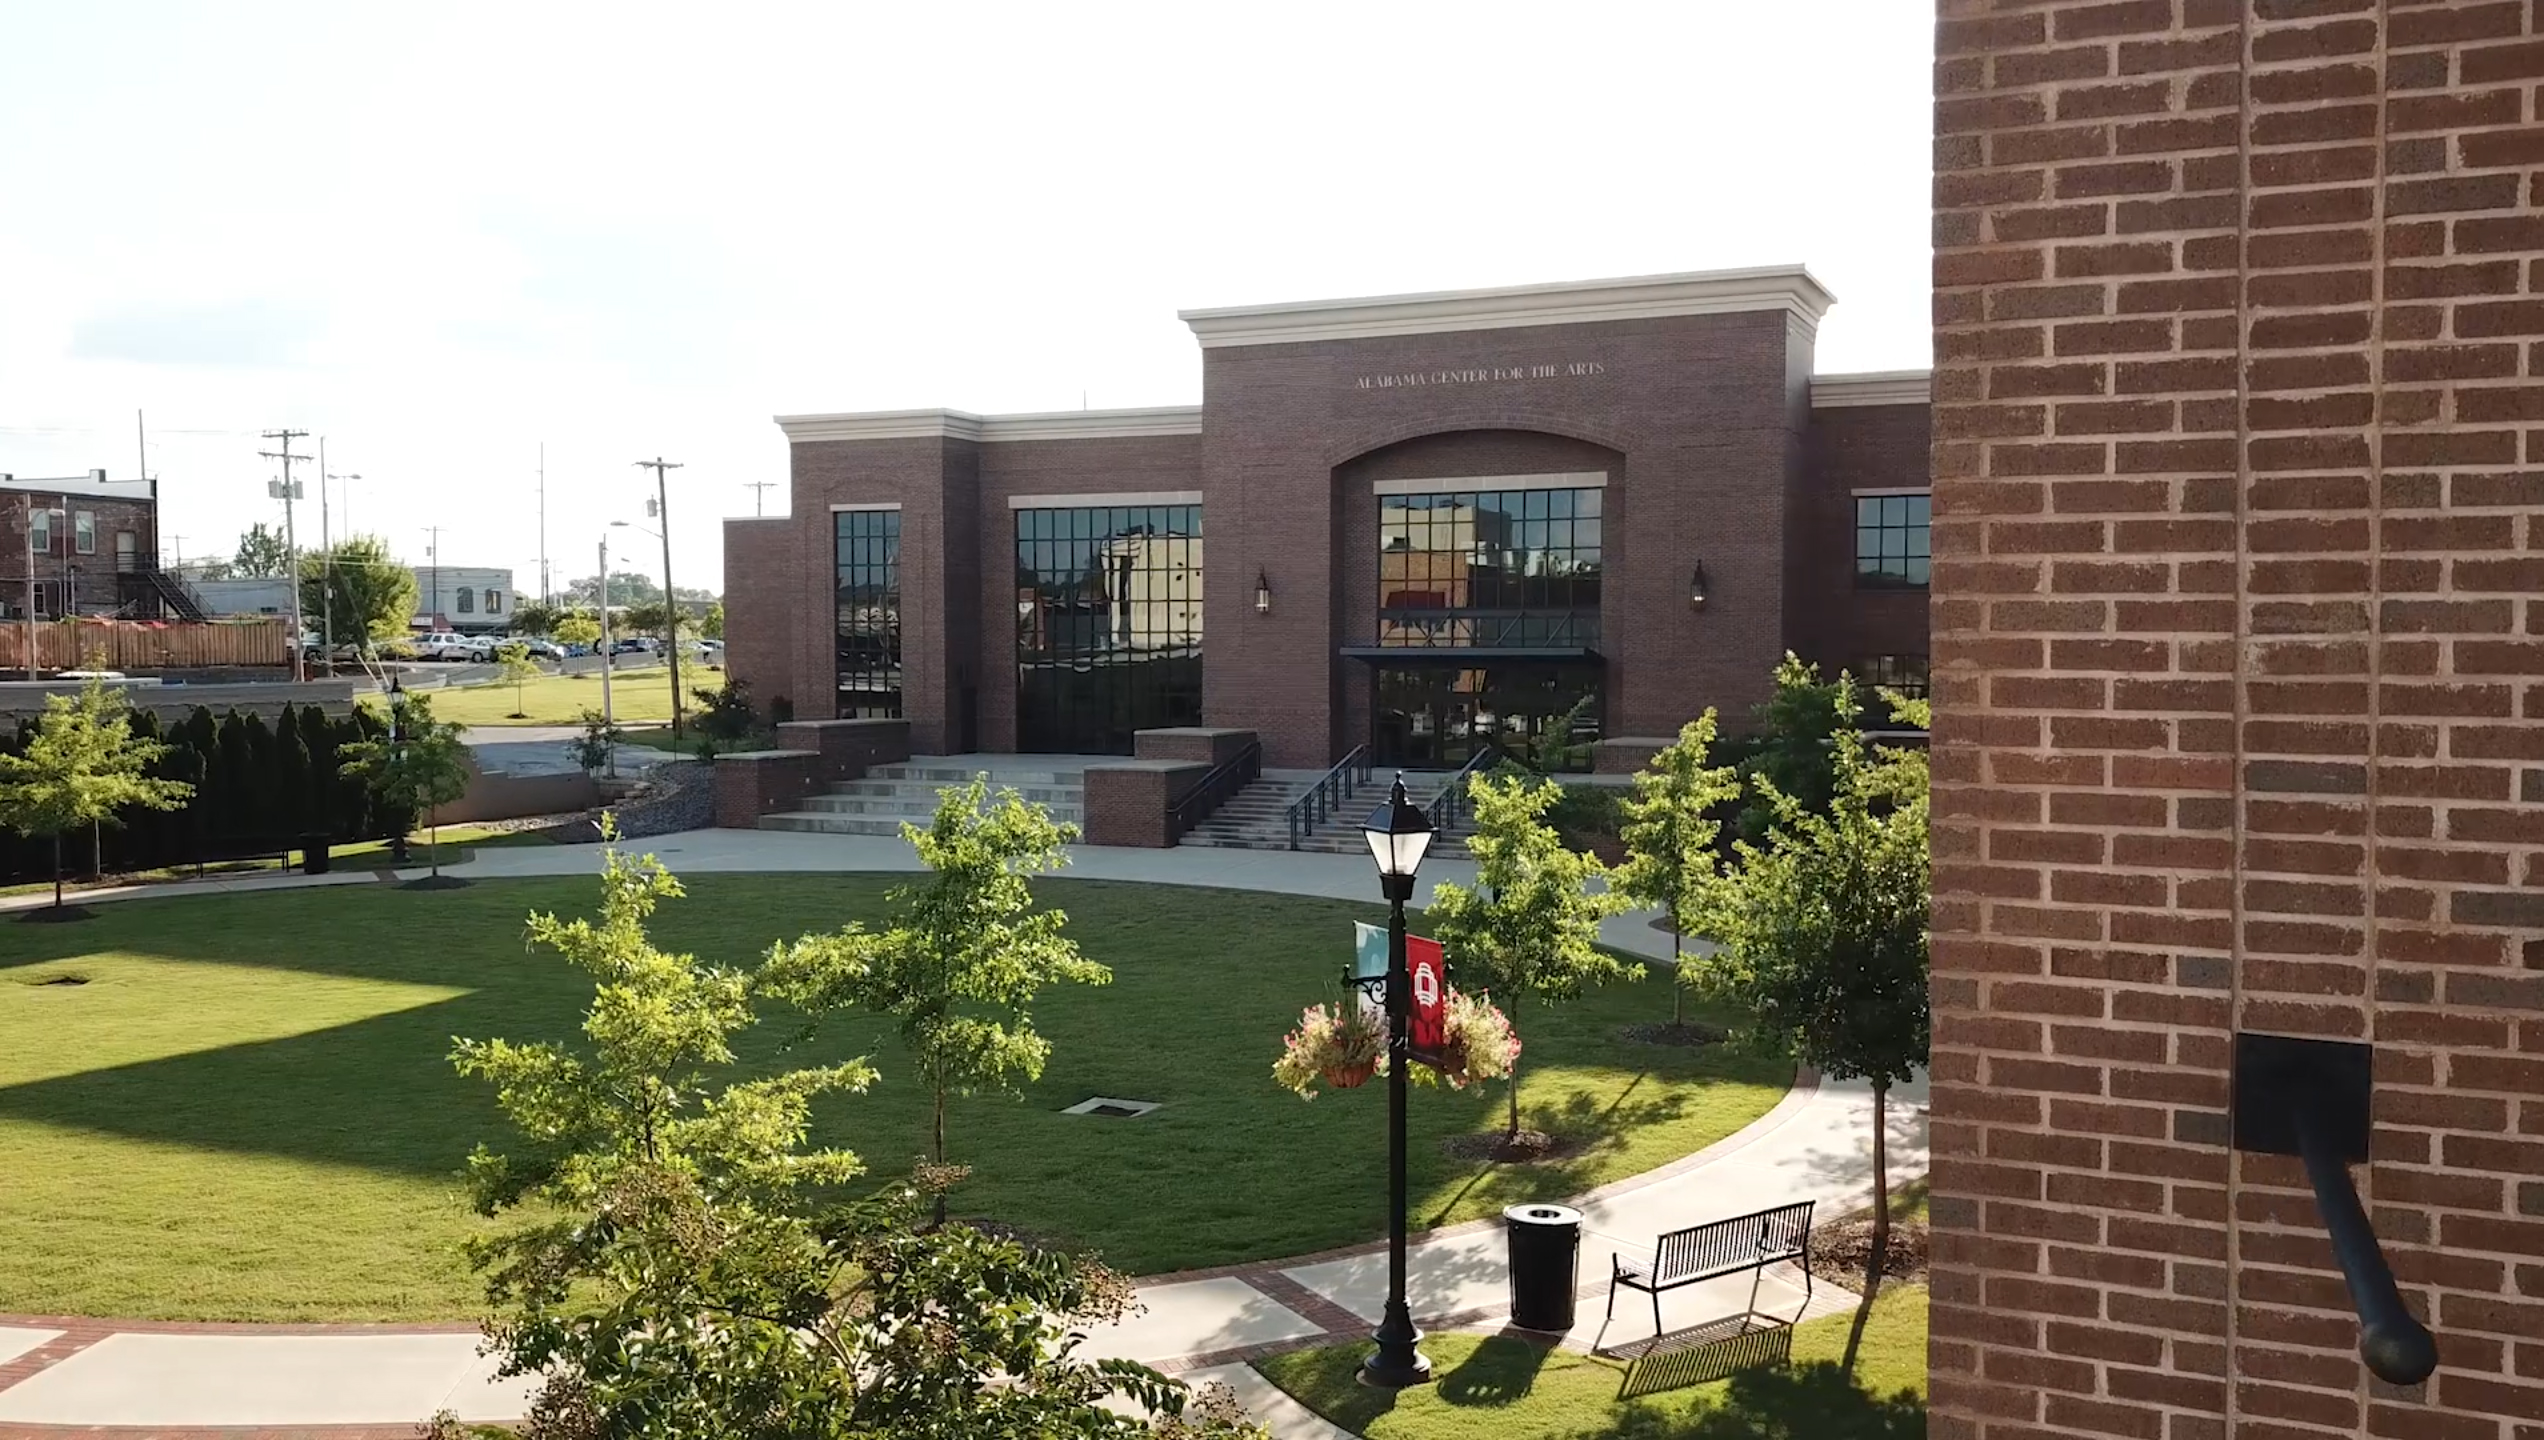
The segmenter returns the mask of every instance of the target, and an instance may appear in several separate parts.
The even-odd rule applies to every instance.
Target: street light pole
[[[1399,773],[1386,800],[1364,824],[1364,836],[1379,867],[1383,894],[1390,906],[1385,1006],[1388,1019],[1389,1091],[1389,1289],[1382,1320],[1373,1337],[1377,1348],[1360,1369],[1360,1380],[1374,1387],[1396,1390],[1430,1380],[1431,1364],[1417,1348],[1421,1337],[1410,1316],[1407,1294],[1408,1196],[1407,1134],[1412,1002],[1405,910],[1421,860],[1433,836],[1427,815],[1411,803]]]
[[[399,773],[402,744],[402,726],[405,697],[400,674],[392,670],[388,695],[390,707],[389,736],[391,774]],[[412,816],[400,824],[391,838],[391,856],[393,865],[404,865],[410,859],[407,836]]]

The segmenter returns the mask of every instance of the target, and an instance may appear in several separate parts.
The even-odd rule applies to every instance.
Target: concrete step
[[[760,818],[759,828],[767,830],[833,834],[899,837],[903,817],[866,816],[810,812],[772,814]]]
[[[934,806],[944,786],[932,782],[869,778],[856,781],[833,783],[827,793],[834,796],[918,800]],[[1014,788],[1023,799],[1034,803],[1075,805],[1082,801],[1083,787],[1079,785],[1039,784],[1029,786],[993,787],[993,797],[1002,788]]]
[[[904,796],[840,795],[831,794],[809,797],[803,802],[806,812],[833,814],[864,814],[925,820],[935,816],[939,801],[932,795]],[[1045,803],[1044,808],[1054,819],[1075,823],[1082,819],[1082,804],[1073,795],[1069,803]]]
[[[1044,767],[997,768],[930,765],[919,762],[896,762],[873,767],[868,773],[868,779],[902,781],[939,786],[964,784],[985,773],[992,789],[1034,786],[1083,786],[1083,772],[1075,768],[1064,769]]]

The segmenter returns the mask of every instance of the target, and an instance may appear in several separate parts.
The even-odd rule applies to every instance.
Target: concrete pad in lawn
[[[5,1364],[60,1337],[64,1332],[57,1329],[39,1329],[20,1327],[0,1326],[0,1364]]]
[[[1079,1353],[1090,1358],[1116,1358],[1152,1362],[1267,1344],[1319,1334],[1322,1328],[1238,1279],[1222,1278],[1142,1287],[1137,1293],[1144,1312],[1093,1330]]]
[[[324,1336],[125,1333],[113,1335],[0,1393],[0,1421],[24,1424],[216,1427],[419,1423],[446,1406],[473,1420],[516,1419],[523,1411],[521,1384],[490,1384],[495,1362],[476,1353],[479,1337],[472,1333]]]

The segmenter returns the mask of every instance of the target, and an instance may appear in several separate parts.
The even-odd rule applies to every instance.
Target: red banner
[[[1447,985],[1445,957],[1439,942],[1421,937],[1407,936],[1407,958],[1412,994],[1409,1041],[1411,1058],[1439,1069],[1447,1046],[1445,1005]]]

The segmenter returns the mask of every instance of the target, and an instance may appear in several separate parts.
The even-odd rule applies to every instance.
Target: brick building
[[[70,615],[152,618],[201,616],[179,609],[186,601],[181,590],[157,569],[157,513],[154,483],[110,480],[102,470],[77,478],[41,479],[0,476],[0,616],[23,619],[30,603],[40,618]]]
[[[2381,0],[1941,0],[1936,67],[1933,664],[1935,731],[1933,1433],[1940,1437],[2106,1435],[2178,1440],[2329,1435],[2524,1440],[2544,1435],[2544,597],[2544,109],[2544,16],[2530,4]],[[2436,1375],[2407,1389],[2371,1379],[2354,1348],[2361,1331],[2303,1167],[2265,1132],[2295,1113],[2338,1118],[2352,1097],[2336,1084],[2291,1093],[2253,1063],[2273,1036],[2373,1048],[2300,1052],[2372,1062],[2351,1176],[2409,1308],[2436,1331]]]
[[[1454,767],[1486,741],[1529,752],[1565,714],[1593,735],[1664,736],[1709,704],[1745,721],[1783,650],[1917,686],[1925,675],[1926,375],[1813,376],[1813,335],[1831,295],[1798,267],[1186,312],[1201,346],[1204,404],[1190,408],[997,416],[943,410],[779,417],[791,444],[792,514],[726,522],[730,671],[801,717],[904,715],[918,751],[1130,752],[1136,729],[1201,724],[1257,730],[1273,765],[1320,766],[1365,743],[1383,764]]]

